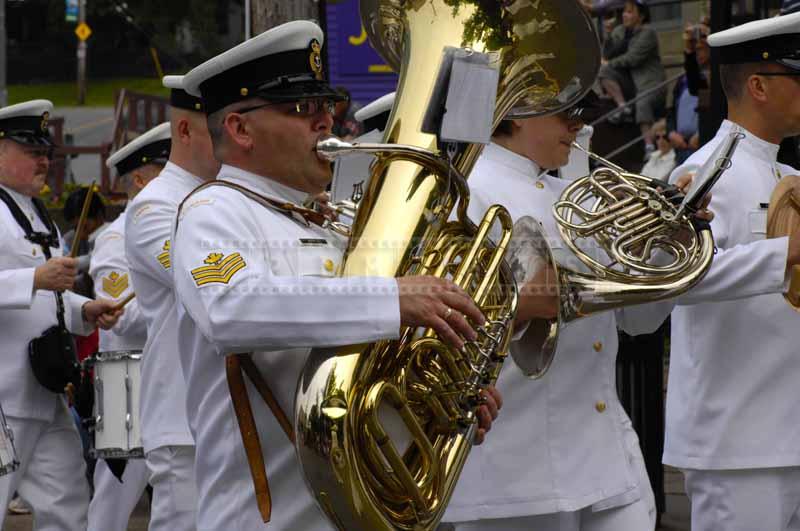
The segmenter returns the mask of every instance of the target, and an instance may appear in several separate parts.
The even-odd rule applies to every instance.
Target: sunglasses
[[[328,99],[306,99],[295,102],[270,102],[245,108],[237,111],[238,114],[243,114],[267,107],[274,106],[284,106],[281,110],[285,113],[293,116],[308,117],[313,116],[323,111],[331,115],[335,113],[336,101]]]
[[[666,139],[667,137],[667,135],[662,133],[658,133],[654,135],[654,138],[657,140]]]

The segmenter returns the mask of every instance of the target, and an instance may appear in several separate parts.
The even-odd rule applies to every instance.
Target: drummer
[[[112,460],[108,463],[101,459],[97,464],[94,474],[95,493],[90,505],[88,516],[88,531],[126,531],[131,514],[147,485],[147,469],[144,459]],[[143,134],[111,155],[106,166],[117,171],[116,189],[125,192],[130,200],[161,172],[170,154],[171,142],[171,132],[169,123],[164,123]],[[125,252],[125,214],[123,211],[96,240],[89,271],[97,295],[119,302],[124,301],[134,294]],[[147,328],[135,297],[125,307],[126,312],[111,331],[100,331],[99,344],[100,352],[142,350],[147,339]]]

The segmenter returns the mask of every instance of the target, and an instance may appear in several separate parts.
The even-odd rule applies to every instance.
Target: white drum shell
[[[11,429],[8,425],[3,411],[0,405],[0,476],[5,475],[12,472],[18,468],[19,464],[14,444],[13,433]]]
[[[97,353],[94,364],[94,392],[95,400],[94,421],[94,454],[101,458],[143,458],[140,423],[139,402],[141,383],[141,351],[136,351],[114,351]]]

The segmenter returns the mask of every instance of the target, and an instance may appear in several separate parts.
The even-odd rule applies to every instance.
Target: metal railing
[[[665,88],[679,79],[684,73],[684,71],[671,77],[660,83],[649,88],[644,91],[637,94],[633,99],[626,101],[624,105],[617,107],[598,118],[589,125],[594,127],[601,123],[608,121],[610,117],[626,108],[636,104],[639,101]],[[622,145],[603,157],[609,160],[620,153],[644,139],[644,135],[640,135]]]

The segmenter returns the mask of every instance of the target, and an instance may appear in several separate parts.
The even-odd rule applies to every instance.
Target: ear
[[[147,182],[147,181],[144,175],[138,171],[135,171],[133,175],[133,183],[136,189],[139,190],[143,189]]]
[[[523,126],[524,121],[519,119],[513,119],[509,122],[511,122],[512,128],[514,130],[518,130],[522,128]]]
[[[177,128],[178,139],[182,144],[188,145],[190,141],[191,133],[191,128],[188,119],[182,118],[178,121]]]
[[[226,133],[233,143],[239,146],[248,152],[253,148],[254,144],[253,140],[250,134],[250,129],[243,115],[235,113],[229,113],[224,117],[223,125]]]
[[[760,103],[768,102],[768,89],[769,83],[765,77],[756,74],[752,74],[747,78],[746,85],[746,89],[754,100]]]

